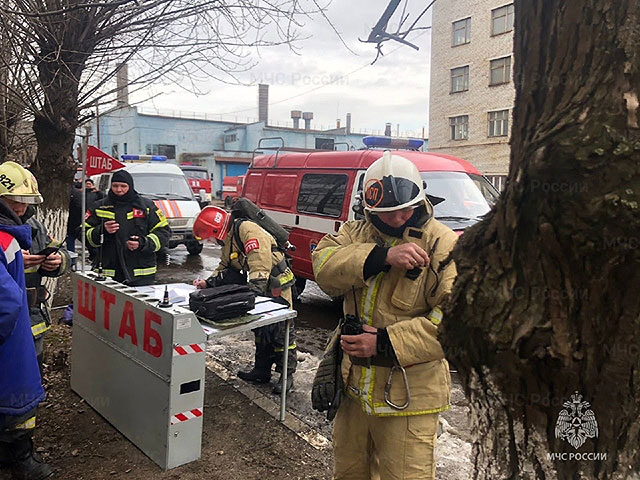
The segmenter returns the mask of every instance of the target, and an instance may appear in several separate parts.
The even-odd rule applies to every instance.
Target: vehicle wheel
[[[202,252],[203,248],[203,244],[196,241],[191,241],[186,243],[186,247],[190,255],[198,255]]]
[[[224,205],[226,209],[231,209],[233,203],[233,199],[231,196],[227,196],[224,200]]]
[[[299,277],[301,278],[296,278],[295,285],[297,296],[300,296],[304,290],[306,286],[307,279],[305,278]]]

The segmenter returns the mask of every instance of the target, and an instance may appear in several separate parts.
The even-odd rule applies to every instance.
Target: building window
[[[464,44],[470,43],[471,39],[471,18],[468,18],[454,22],[453,23],[453,33],[452,46],[456,46]]]
[[[450,117],[450,122],[451,140],[467,140],[469,132],[469,115],[461,115],[463,116]]]
[[[128,154],[128,145],[126,141],[124,144],[123,142],[123,152],[125,155]]]
[[[322,138],[315,138],[315,149],[322,150],[334,150],[334,143],[335,143],[334,139]]]
[[[341,174],[307,174],[303,176],[297,201],[297,208],[299,212],[309,213],[334,217],[338,217],[342,214],[346,188],[348,181],[348,176]]]
[[[510,73],[511,61],[511,56],[506,57],[490,61],[490,85],[497,85],[507,83],[510,81],[511,71]]]
[[[504,191],[506,184],[507,176],[505,175],[487,175],[486,177],[493,185],[497,190],[501,192]]]
[[[469,66],[462,67],[451,69],[451,93],[455,93],[469,90]]]
[[[488,116],[489,126],[489,130],[488,137],[495,137],[508,136],[509,126],[509,110],[501,110],[497,111],[489,112]]]
[[[228,134],[224,136],[224,142],[227,143],[232,143],[237,141],[237,134],[233,133],[235,134]]]
[[[165,156],[169,159],[176,159],[176,149],[175,145],[153,144],[146,144],[146,155],[160,155]]]
[[[119,149],[118,144],[113,144],[112,147],[112,154],[111,156],[117,159],[119,158]]]
[[[499,35],[513,30],[514,20],[514,4],[510,4],[505,6],[492,10],[492,35]]]

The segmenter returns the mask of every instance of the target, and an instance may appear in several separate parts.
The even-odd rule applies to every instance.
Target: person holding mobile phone
[[[63,245],[64,241],[59,241],[51,237],[46,228],[36,217],[36,208],[32,205],[28,205],[24,212],[19,215],[22,222],[31,227],[32,237],[32,247],[27,251],[23,251],[23,256],[25,263],[25,276],[32,329],[40,369],[42,370],[43,340],[46,333],[50,328],[51,324],[49,309],[47,304],[50,294],[42,281],[47,277],[59,277],[63,275],[69,270],[71,263],[70,255]]]
[[[25,294],[26,289],[23,254],[31,248],[32,227],[24,223],[19,216],[25,214],[28,206],[43,202],[35,177],[20,165],[11,161],[0,164],[0,284],[2,288],[0,301],[0,477],[7,468],[15,478],[41,480],[53,476],[53,471],[34,450],[32,438],[35,430],[37,406],[45,397],[34,344],[30,318],[30,307]],[[31,265],[42,265],[46,260],[42,258],[30,258]],[[58,262],[52,260],[54,266]]]
[[[168,222],[162,211],[152,201],[139,195],[134,188],[134,180],[130,173],[125,170],[118,170],[112,176],[110,189],[106,197],[88,209],[85,217],[86,227],[86,238],[89,245],[97,250],[92,261],[93,269],[98,270],[101,263],[103,274],[119,282],[134,286],[149,285],[154,283],[157,269],[157,253],[168,244],[170,233]]]
[[[43,284],[43,277],[58,277],[67,272],[71,263],[68,251],[62,247],[62,243],[52,238],[43,224],[36,217],[36,206],[22,202],[23,198],[5,196],[4,201],[19,218],[22,223],[31,227],[32,244],[30,248],[22,250],[27,293],[27,297],[30,309],[31,328],[34,339],[39,367],[42,372],[43,337],[50,328],[51,322],[47,301],[50,295],[47,289]]]

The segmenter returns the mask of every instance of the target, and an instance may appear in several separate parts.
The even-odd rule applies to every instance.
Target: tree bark
[[[38,179],[44,197],[46,210],[68,209],[69,195],[72,181],[76,168],[72,157],[75,134],[79,124],[79,94],[80,82],[88,59],[94,51],[95,43],[92,39],[95,32],[94,14],[89,10],[77,10],[74,15],[54,14],[48,18],[47,34],[38,36],[39,54],[38,71],[39,83],[42,87],[43,105],[40,111],[35,113],[33,128],[37,141],[37,154],[31,169]]]
[[[638,90],[640,86],[640,0],[515,0],[515,64],[516,103],[513,115],[511,166],[506,190],[491,214],[482,222],[464,232],[453,255],[458,267],[458,278],[446,310],[448,320],[441,333],[447,356],[463,377],[472,412],[471,425],[476,436],[473,453],[476,479],[640,479],[640,143]],[[570,417],[585,422],[590,408],[598,425],[597,437],[591,430],[583,444],[574,446],[556,433],[562,410],[574,413],[567,403],[576,392],[589,404]]]

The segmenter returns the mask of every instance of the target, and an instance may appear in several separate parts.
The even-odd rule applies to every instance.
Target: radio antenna
[[[102,281],[106,280],[106,276],[103,275],[103,270],[102,259],[103,255],[104,233],[104,220],[105,219],[101,218],[100,239],[99,255],[98,262],[98,267],[96,281]]]

